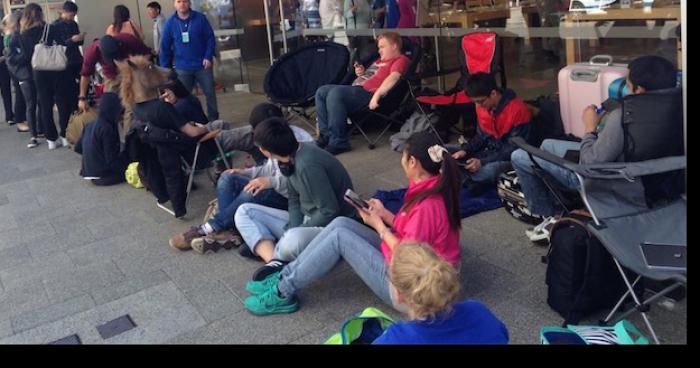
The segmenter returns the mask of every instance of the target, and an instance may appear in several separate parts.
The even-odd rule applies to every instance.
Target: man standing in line
[[[147,11],[150,18],[154,21],[153,28],[153,55],[158,56],[159,52],[159,48],[165,21],[165,17],[161,13],[161,7],[159,3],[155,1],[153,1],[147,4]]]
[[[160,65],[167,68],[172,66],[172,58],[175,57],[175,69],[180,80],[191,93],[195,80],[202,89],[206,97],[208,117],[209,121],[217,120],[219,116],[214,86],[213,67],[213,60],[215,49],[215,41],[213,29],[206,18],[202,13],[192,10],[190,0],[174,0],[175,13],[166,22],[163,30],[159,53]]]

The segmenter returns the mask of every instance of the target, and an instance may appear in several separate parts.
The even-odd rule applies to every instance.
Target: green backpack
[[[626,320],[622,320],[613,326],[585,326],[569,325],[565,328],[561,327],[545,327],[540,330],[540,339],[542,344],[549,345],[648,345],[650,341],[637,330],[633,324]]]
[[[391,325],[395,322],[393,319],[380,310],[372,307],[368,307],[360,313],[345,321],[342,326],[339,332],[327,339],[324,344],[331,345],[370,344],[377,338]]]

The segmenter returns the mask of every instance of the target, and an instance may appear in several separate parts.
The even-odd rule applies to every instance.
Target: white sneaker
[[[69,145],[69,143],[65,137],[60,137],[60,140],[61,146],[66,147],[70,146]]]
[[[544,240],[549,239],[551,225],[552,225],[556,222],[556,218],[553,216],[551,216],[546,218],[539,224],[533,228],[526,230],[526,235],[531,242],[536,242]]]
[[[60,142],[58,141],[47,140],[48,148],[49,150],[53,150],[60,146]]]
[[[37,139],[33,137],[31,138],[30,139],[28,145],[27,143],[27,148],[32,148],[36,147],[39,143]]]

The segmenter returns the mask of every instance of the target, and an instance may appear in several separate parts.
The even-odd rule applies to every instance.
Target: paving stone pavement
[[[246,312],[241,302],[248,296],[244,284],[260,264],[230,251],[202,255],[174,250],[167,245],[168,236],[199,223],[209,200],[215,196],[214,188],[205,174],[195,178],[200,188],[193,192],[187,220],[177,220],[156,207],[154,196],[142,189],[135,189],[125,184],[106,188],[95,187],[79,178],[80,156],[66,148],[49,151],[44,143],[33,149],[26,149],[27,136],[4,124],[0,126],[0,234],[0,343],[44,344],[78,333],[83,343],[260,344],[319,344],[335,332],[346,318],[368,306],[377,306],[397,318],[402,317],[380,301],[343,262],[331,274],[300,293],[301,310],[289,315],[257,317]],[[545,265],[539,262],[546,249],[529,243],[523,236],[526,225],[512,218],[501,208],[464,219],[461,237],[463,249],[462,273],[464,297],[480,299],[509,327],[511,343],[537,345],[539,327],[560,325],[562,319],[546,305]],[[353,137],[354,151],[339,156],[351,175],[358,193],[367,197],[379,189],[387,190],[405,186],[406,180],[399,166],[400,155],[390,150],[386,140],[371,152],[360,138]],[[673,310],[656,307],[649,314],[663,343],[686,344],[687,309],[685,300],[676,304]],[[222,112],[224,116],[241,125],[253,104],[266,100],[263,95],[236,93],[219,94],[220,106],[235,107],[235,111]],[[131,315],[137,327],[107,340],[101,338],[95,327],[125,314]],[[643,330],[642,319],[635,317],[632,322]],[[594,323],[600,315],[584,322]]]

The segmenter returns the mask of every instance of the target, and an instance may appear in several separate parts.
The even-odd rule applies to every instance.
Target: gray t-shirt
[[[580,156],[579,163],[584,164],[615,162],[621,162],[625,159],[623,154],[624,146],[624,133],[622,125],[622,108],[617,108],[604,116],[602,123],[604,127],[597,136],[590,133],[584,136],[581,143]]]

